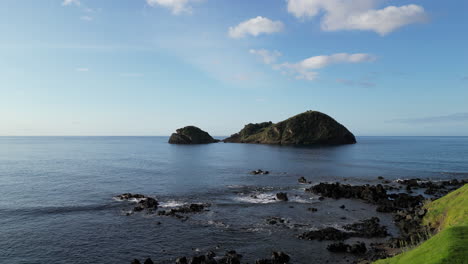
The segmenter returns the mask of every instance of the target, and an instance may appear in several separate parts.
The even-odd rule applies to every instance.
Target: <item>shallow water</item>
[[[314,195],[303,192],[306,185],[299,184],[296,179],[303,176],[314,183],[322,181],[347,181],[353,183],[377,183],[378,175],[392,180],[400,178],[459,179],[468,177],[468,137],[358,137],[359,144],[334,147],[305,148],[222,143],[196,146],[167,145],[167,137],[0,137],[0,214],[0,263],[130,263],[131,259],[149,257],[162,263],[172,263],[175,257],[213,250],[220,254],[229,249],[234,249],[244,255],[244,260],[251,262],[257,258],[269,256],[272,250],[282,250],[291,255],[293,263],[326,262],[334,263],[347,262],[342,258],[351,256],[328,253],[325,242],[299,240],[295,237],[304,231],[329,226],[339,227],[376,214],[373,206],[357,201],[327,199],[321,202]],[[125,215],[132,207],[132,203],[116,201],[111,197],[124,192],[141,193],[156,197],[165,208],[196,202],[212,204],[208,212],[193,215],[186,221],[154,215],[141,214]],[[282,217],[290,221],[285,226],[268,225],[266,219],[270,217]],[[378,214],[384,224],[389,226],[390,233],[397,234],[389,214]],[[290,202],[277,202],[271,199],[280,191],[288,192]],[[270,175],[249,175],[249,171],[259,168],[270,171]],[[312,213],[306,210],[309,206],[318,208],[318,212]],[[345,210],[338,208],[343,204],[347,206]]]

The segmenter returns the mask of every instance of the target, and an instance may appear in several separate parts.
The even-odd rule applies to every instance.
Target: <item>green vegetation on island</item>
[[[197,127],[193,126],[186,126],[188,127],[181,128],[176,130],[176,133],[173,133],[170,138],[169,141],[170,144],[204,144],[220,142],[217,140],[212,137],[206,132]]]
[[[357,143],[355,137],[349,130],[329,116],[323,113],[316,111],[307,111],[283,121],[275,124],[271,122],[267,122],[255,124],[248,124],[239,132],[222,141],[229,143],[247,143],[270,144],[293,145],[308,145],[321,144],[328,145],[351,144]]]

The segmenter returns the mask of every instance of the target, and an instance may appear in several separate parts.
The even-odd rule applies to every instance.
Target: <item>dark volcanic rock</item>
[[[279,251],[280,252],[273,252],[271,258],[269,259],[262,259],[256,260],[255,264],[285,264],[289,263],[290,259],[290,256],[283,252]]]
[[[357,243],[351,245],[340,242],[336,243],[334,243],[327,246],[327,249],[332,252],[341,252],[345,253],[345,252],[353,254],[362,254],[366,253],[367,249],[365,243],[361,242],[357,242]]]
[[[349,144],[355,144],[356,140],[353,134],[343,126],[327,115],[317,111],[308,111],[290,118],[284,121],[274,124],[271,122],[267,122],[256,124],[248,124],[239,132],[224,140],[224,142],[235,143],[249,143],[270,144],[293,145],[307,145],[322,144],[326,145]]]
[[[119,199],[121,200],[138,199],[146,198],[146,196],[141,194],[123,193],[125,194],[122,194],[115,197]]]
[[[300,235],[299,236],[300,239],[311,240],[343,240],[347,239],[351,237],[351,234],[348,232],[341,231],[332,227],[328,227],[323,229],[311,231],[306,232]]]
[[[151,258],[147,258],[144,263],[145,264],[154,264],[154,263]]]
[[[138,202],[138,204],[134,207],[134,211],[139,212],[137,211],[142,211],[146,209],[150,210],[154,210],[157,209],[159,204],[158,203],[154,198],[148,197],[147,197]]]
[[[379,237],[384,237],[388,235],[386,227],[379,225],[379,219],[376,217],[374,217],[369,219],[363,220],[359,222],[344,226],[343,228],[348,231],[342,231],[332,227],[328,227],[323,229],[313,231],[309,231],[304,233],[299,236],[300,239],[313,240],[343,240],[347,239],[351,237],[362,237],[366,238]]]
[[[276,195],[276,199],[282,201],[288,201],[288,198],[287,193],[279,192],[281,193],[277,193]]]
[[[300,177],[298,180],[299,183],[306,184],[307,182],[306,178],[304,177]]]
[[[186,126],[188,127],[181,128],[176,130],[177,133],[173,133],[170,138],[169,141],[170,144],[202,144],[215,143],[220,141],[213,138],[206,132],[194,126]]]
[[[176,259],[176,264],[188,264],[188,261],[186,257],[181,257]]]
[[[361,199],[370,203],[378,205],[377,211],[382,212],[395,212],[400,209],[414,207],[420,205],[424,201],[424,197],[420,195],[418,196],[412,196],[406,193],[388,194],[385,188],[379,184],[375,186],[366,185],[362,186],[355,186],[336,183],[321,183],[306,190],[323,196],[336,199],[345,198]]]
[[[389,235],[386,227],[379,224],[380,220],[380,219],[376,217],[371,217],[373,218],[363,220],[359,222],[351,224],[344,226],[344,229],[355,232],[353,236],[355,236],[368,238],[377,237],[385,237]]]
[[[225,256],[218,261],[218,264],[240,264],[240,261],[242,257],[242,255],[236,253],[236,251],[232,250],[227,252],[226,252]]]
[[[129,200],[134,199],[137,201],[137,205],[134,207],[133,211],[135,212],[139,212],[144,210],[148,210],[150,212],[157,209],[159,204],[157,200],[153,198],[145,196],[146,195],[138,194],[125,193],[120,195],[116,196],[117,199],[124,200]]]
[[[187,216],[181,215],[183,214],[198,213],[203,212],[207,209],[205,208],[211,205],[207,204],[191,204],[189,205],[171,209],[168,211],[164,210],[158,211],[158,215],[161,216],[170,216],[178,218],[183,220],[187,220],[188,218]]]
[[[252,171],[251,170],[250,174],[255,175],[260,175],[258,174],[265,175],[269,174],[269,171],[264,171],[260,169]]]
[[[138,259],[134,259],[131,263],[132,264],[141,264],[141,263]]]

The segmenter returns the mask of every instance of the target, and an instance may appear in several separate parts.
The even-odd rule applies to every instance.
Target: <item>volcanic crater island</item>
[[[435,180],[417,178],[390,180],[378,175],[367,183],[349,183],[346,178],[338,182],[313,182],[307,179],[307,174],[290,180],[301,187],[299,191],[285,190],[278,191],[264,203],[276,203],[280,209],[277,213],[264,218],[263,226],[270,226],[277,232],[281,232],[283,238],[310,241],[310,245],[326,251],[325,257],[314,259],[299,259],[299,250],[272,245],[271,255],[255,255],[243,256],[242,249],[226,248],[216,245],[204,251],[197,249],[191,255],[181,256],[168,262],[159,262],[156,258],[136,259],[130,263],[223,264],[253,263],[260,264],[310,263],[325,263],[428,264],[448,263],[464,264],[468,262],[468,181],[463,179]],[[247,125],[240,131],[222,140],[213,138],[210,134],[194,126],[189,126],[179,129],[170,136],[169,143],[182,145],[223,143],[242,143],[290,146],[318,146],[322,147],[355,144],[357,139],[348,129],[326,114],[316,111],[308,111],[277,123],[267,122]],[[132,203],[125,215],[131,218],[142,214],[175,219],[183,223],[221,209],[213,204],[194,201],[186,204],[169,208],[161,208],[158,198],[142,194],[126,193],[115,196],[117,200]],[[244,174],[269,181],[269,177],[277,177],[288,173],[271,171],[266,168],[252,168]],[[248,198],[252,200],[262,200],[262,187],[258,187]],[[314,203],[296,203],[305,196]],[[295,215],[306,215],[301,222],[294,218]],[[235,194],[245,194],[246,190],[238,190]],[[251,230],[258,229],[258,225],[252,224]],[[245,222],[249,222],[249,215],[245,214]],[[257,241],[259,248],[263,242]],[[319,221],[320,225],[310,223]]]

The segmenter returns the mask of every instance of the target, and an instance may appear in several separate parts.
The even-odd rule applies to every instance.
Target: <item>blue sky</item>
[[[316,110],[329,114],[357,135],[468,135],[468,22],[466,1],[399,1],[365,0],[335,0],[42,0],[4,0],[0,12],[0,135],[169,135],[177,128],[187,125],[196,125],[214,135],[231,135],[250,122],[279,121],[307,110]]]

